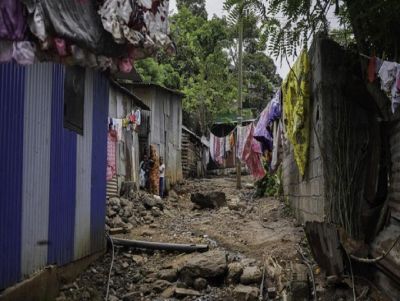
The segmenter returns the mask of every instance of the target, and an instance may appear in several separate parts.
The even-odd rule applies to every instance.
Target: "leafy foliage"
[[[207,19],[207,13],[205,5],[206,0],[177,0],[177,7],[180,11],[183,7],[186,7],[194,16],[198,16]]]
[[[260,180],[256,182],[256,196],[259,197],[267,196],[272,197],[279,197],[283,195],[283,187],[281,178],[282,176],[282,169],[280,168],[277,173],[272,174],[268,173],[261,179]],[[265,167],[268,168],[268,166]]]
[[[208,20],[196,14],[187,5],[189,1],[183,1],[178,12],[170,18],[171,24],[171,35],[177,46],[176,56],[170,57],[162,53],[155,58],[151,58],[136,62],[136,69],[146,82],[154,82],[184,92],[185,96],[183,105],[185,120],[185,125],[189,126],[200,134],[205,133],[218,115],[235,113],[237,96],[237,66],[236,62],[237,34],[237,27],[229,24],[225,18],[214,17]],[[257,21],[256,16],[248,17],[245,34],[246,45],[244,57],[245,69],[244,77],[245,87],[245,103],[248,107],[260,109],[266,105],[280,79],[276,74],[276,69],[272,60],[264,53],[265,47],[260,44],[260,32],[255,25]]]
[[[357,44],[359,51],[368,52],[374,51],[381,56],[386,55],[392,59],[399,58],[399,48],[400,20],[399,16],[400,8],[400,1],[396,0],[225,0],[225,8],[230,12],[228,20],[236,23],[240,14],[248,15],[250,11],[259,18],[259,26],[262,32],[263,40],[268,43],[268,50],[273,56],[285,59],[290,56],[296,56],[302,48],[310,42],[313,33],[324,32],[327,36],[330,32],[332,37],[343,45],[353,42],[351,34],[354,34],[354,40]],[[330,21],[334,15],[338,18],[341,29],[332,31]]]

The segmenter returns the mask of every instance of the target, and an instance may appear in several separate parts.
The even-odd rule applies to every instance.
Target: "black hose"
[[[112,240],[115,245],[125,246],[140,249],[162,250],[169,251],[192,252],[204,252],[209,250],[209,245],[183,244],[168,243],[156,242],[143,241],[135,240],[131,240],[116,238],[112,237]]]

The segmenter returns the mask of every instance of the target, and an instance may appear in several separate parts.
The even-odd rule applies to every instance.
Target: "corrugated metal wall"
[[[92,152],[91,199],[91,217],[90,221],[91,231],[91,252],[95,252],[101,250],[105,245],[104,235],[105,215],[106,208],[105,204],[106,186],[106,173],[107,151],[107,140],[108,124],[107,120],[108,112],[109,88],[108,81],[105,76],[99,73],[95,73],[93,86],[94,90],[93,121],[93,128],[92,143],[93,147]]]
[[[138,184],[139,173],[138,169],[139,163],[139,139],[138,134],[135,130],[134,132],[123,129],[122,134],[121,141],[118,142],[116,146],[116,156],[117,176],[119,185],[126,180],[132,181]],[[110,86],[108,116],[111,118],[124,118],[134,110],[136,109],[131,99],[122,93],[116,88]],[[141,111],[142,115],[147,111]],[[112,179],[109,184],[111,185]]]
[[[90,253],[90,223],[87,221],[90,221],[91,199],[91,194],[92,146],[93,106],[93,72],[89,70],[86,70],[84,106],[84,116],[83,135],[77,135],[77,155],[76,196],[75,219],[75,250],[74,255],[75,259],[83,257]]]
[[[71,261],[74,256],[75,207],[76,201],[76,173],[77,141],[77,135],[73,132],[63,128],[64,84],[65,68],[61,65],[54,65],[53,70],[52,105],[51,147],[50,156],[51,167],[50,190],[49,240],[48,264],[64,264]]]
[[[157,146],[159,154],[164,157],[166,166],[167,186],[172,185],[183,179],[181,157],[181,141],[182,113],[182,97],[160,87],[150,85],[147,87],[134,88],[133,92],[141,98],[150,108],[152,112],[145,112],[143,116],[150,115],[150,124],[149,143]],[[141,130],[140,137],[144,136],[145,132]]]
[[[48,63],[24,67],[11,64],[0,64],[0,178],[1,182],[0,193],[0,290],[43,268],[48,264],[65,264],[99,250],[104,246],[104,232],[106,176],[106,143],[108,100],[108,80],[102,75],[93,71],[87,71],[85,90],[84,117],[84,135],[79,135],[63,127],[64,79],[65,70],[63,66]]]
[[[31,274],[47,263],[47,252],[49,208],[50,164],[51,107],[52,93],[52,64],[39,64],[28,67],[26,71],[25,94],[24,134],[23,163],[23,177],[22,200],[23,207],[22,228],[22,272],[23,276]]]
[[[25,76],[25,68],[12,64],[0,64],[0,181],[1,185],[0,194],[0,248],[1,252],[0,261],[0,289],[8,286],[19,280],[21,276],[21,239],[22,217],[22,167],[23,145],[24,114]]]

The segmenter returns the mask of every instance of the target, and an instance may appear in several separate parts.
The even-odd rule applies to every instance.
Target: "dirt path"
[[[115,235],[122,238],[161,242],[209,244],[211,251],[204,254],[188,255],[155,251],[133,250],[119,247],[115,248],[115,259],[109,282],[108,275],[111,259],[111,251],[95,263],[72,284],[65,286],[58,300],[103,300],[107,290],[107,284],[110,283],[109,300],[118,301],[196,300],[201,301],[258,300],[261,273],[266,258],[273,258],[281,270],[278,278],[268,270],[265,285],[276,289],[277,300],[282,300],[281,289],[285,286],[290,273],[305,273],[304,281],[297,281],[297,290],[307,298],[294,300],[307,300],[310,290],[306,266],[300,265],[300,272],[293,272],[301,261],[296,249],[298,245],[307,250],[307,244],[303,228],[296,224],[288,209],[280,200],[272,198],[253,198],[254,191],[249,177],[245,177],[243,181],[246,188],[239,190],[235,189],[235,178],[216,178],[187,181],[175,189],[176,193],[171,193],[170,197],[155,206],[149,204],[143,197],[134,196],[129,200],[109,200],[107,223],[112,226],[122,224],[126,227],[125,220],[136,224],[127,234]],[[217,209],[195,209],[190,199],[192,192],[224,191],[227,201],[227,205]],[[317,288],[320,300],[352,300],[352,291],[349,287],[341,289],[327,287],[322,275],[317,275]],[[368,300],[385,300],[368,289]],[[241,279],[248,267],[252,273],[250,281]],[[232,269],[240,264],[239,279],[232,275]],[[360,292],[366,288],[364,284],[357,288]],[[318,266],[314,266],[314,272],[319,272]],[[219,271],[221,266],[223,260],[222,275]],[[132,211],[127,213],[127,207]]]
[[[285,207],[278,199],[270,198],[252,199],[253,189],[244,189],[240,191],[235,188],[235,178],[214,178],[189,182],[182,187],[182,193],[176,203],[172,203],[172,209],[165,210],[165,215],[157,220],[155,224],[137,227],[128,235],[123,235],[124,238],[141,239],[146,236],[148,240],[156,241],[198,243],[210,243],[227,249],[233,252],[240,252],[247,256],[261,260],[263,256],[267,254],[276,257],[287,259],[292,259],[297,256],[295,247],[304,237],[303,228],[295,226],[293,218],[286,214]],[[190,201],[190,192],[197,191],[206,191],[211,189],[225,192],[229,204],[231,200],[239,200],[238,204],[225,207],[215,210],[193,210],[193,205]],[[250,183],[250,179],[245,177],[245,182]]]

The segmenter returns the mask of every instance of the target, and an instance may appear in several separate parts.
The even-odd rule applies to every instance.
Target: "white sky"
[[[214,14],[220,17],[224,14],[223,8],[223,4],[224,0],[206,0],[206,8],[210,19]],[[275,60],[275,64],[277,68],[277,73],[284,79],[288,73],[290,69],[289,65],[287,63],[284,59],[281,64],[280,59],[276,60],[271,56]],[[328,14],[328,18],[331,22],[333,27],[338,27],[338,24],[336,18],[334,18],[333,9]],[[170,9],[173,12],[177,12],[176,4],[176,0],[170,0]],[[291,65],[293,64],[296,58],[289,57],[288,60]]]

